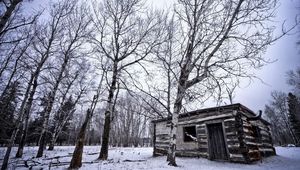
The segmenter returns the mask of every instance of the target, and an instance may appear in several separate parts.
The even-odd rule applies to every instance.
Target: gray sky
[[[300,66],[300,47],[297,47],[296,43],[300,38],[299,31],[297,35],[295,33],[300,30],[298,29],[292,32],[295,34],[284,37],[268,48],[265,57],[274,60],[278,60],[274,63],[272,63],[255,72],[259,78],[261,78],[266,84],[262,83],[261,81],[257,80],[250,84],[249,86],[241,88],[236,91],[236,96],[234,101],[241,103],[247,106],[254,111],[256,111],[260,109],[264,109],[264,105],[268,103],[271,98],[270,95],[271,91],[275,90],[279,90],[287,92],[291,89],[286,83],[286,72]],[[298,12],[299,15],[300,1],[296,0],[281,0],[281,4],[278,10],[277,19],[278,25],[280,28],[282,23],[285,19],[287,26],[291,25],[295,21],[295,17]]]
[[[259,70],[255,71],[256,75],[264,81],[264,84],[259,80],[255,80],[249,85],[249,81],[242,81],[241,88],[237,89],[235,95],[234,102],[243,104],[248,107],[254,111],[256,111],[260,109],[264,109],[264,105],[267,104],[270,99],[270,95],[271,91],[275,90],[279,90],[287,92],[291,89],[286,83],[286,71],[300,67],[300,47],[296,46],[297,39],[300,40],[300,35],[297,36],[295,33],[297,31],[293,31],[294,34],[286,36],[279,40],[269,47],[264,57],[273,60],[277,60],[277,61],[266,66]],[[276,21],[278,28],[277,32],[281,32],[281,25],[285,19],[286,21],[286,27],[290,26],[295,20],[295,15],[300,13],[300,0],[280,0],[281,5],[278,10]],[[146,0],[146,2],[149,6],[153,6],[155,8],[167,9],[172,7],[174,0]],[[40,6],[45,6],[50,0],[46,0],[40,1],[36,0],[30,3],[30,8],[37,8]],[[300,29],[296,29],[299,31]],[[229,103],[228,101],[225,102]]]

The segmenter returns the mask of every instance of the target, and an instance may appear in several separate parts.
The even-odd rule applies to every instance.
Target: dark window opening
[[[187,142],[196,141],[197,137],[196,136],[196,127],[194,126],[190,126],[188,127],[183,127],[184,142]]]
[[[261,142],[261,139],[262,137],[260,132],[260,128],[257,126],[253,126],[253,135],[255,139],[256,142]]]

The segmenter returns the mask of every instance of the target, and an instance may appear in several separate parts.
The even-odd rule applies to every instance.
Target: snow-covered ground
[[[277,170],[300,170],[300,148],[292,147],[276,147],[277,156],[275,156],[263,159],[262,162],[257,162],[249,165],[245,164],[212,161],[202,158],[177,158],[177,163],[180,167],[171,167],[167,165],[166,158],[165,156],[157,157],[152,157],[153,148],[110,148],[108,161],[96,161],[100,148],[99,146],[84,146],[83,165],[81,169],[95,170],[116,170],[120,169],[124,170],[141,169],[147,169],[155,170],[164,169],[179,170],[183,169],[194,170],[214,170],[218,169],[227,170],[231,169],[241,170],[239,169],[248,170],[264,170],[268,169]],[[46,151],[43,157],[38,159],[34,158],[38,147],[26,147],[23,160],[29,160],[27,165],[37,164],[32,169],[39,169],[43,168],[48,169],[64,169],[68,167],[68,164],[63,166],[57,166],[57,162],[59,161],[61,165],[70,161],[71,157],[70,156],[74,150],[74,146],[59,146],[53,151]],[[29,169],[25,167],[21,167],[25,162],[20,159],[11,158],[10,169]],[[0,163],[1,165],[4,156],[5,148],[0,148]],[[15,147],[11,155],[14,156],[16,149]],[[53,158],[59,156],[61,157],[57,158]]]

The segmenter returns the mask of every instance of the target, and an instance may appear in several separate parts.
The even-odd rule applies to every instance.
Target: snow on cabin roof
[[[212,112],[216,111],[233,110],[240,110],[249,113],[254,116],[256,116],[255,112],[254,112],[247,107],[239,103],[235,103],[237,104],[233,104],[221,106],[213,107],[202,109],[197,110],[185,113],[179,115],[179,118],[189,117],[192,116],[204,113]],[[172,117],[167,117],[163,118],[150,121],[153,123],[161,122],[169,120],[171,120]],[[260,117],[259,121],[260,120],[264,123],[268,125],[270,125],[271,124],[267,121]]]

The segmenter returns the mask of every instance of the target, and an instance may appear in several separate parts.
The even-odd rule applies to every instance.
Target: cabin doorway
[[[228,155],[226,147],[225,140],[224,136],[222,123],[214,123],[212,124],[207,124],[208,136],[209,158],[213,160],[228,160]]]

